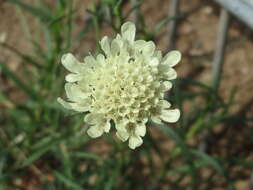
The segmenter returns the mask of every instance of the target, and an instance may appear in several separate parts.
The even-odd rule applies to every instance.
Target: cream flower
[[[117,137],[123,141],[129,141],[129,148],[134,149],[143,143],[142,137],[146,134],[146,124],[149,119],[157,123],[161,123],[163,121],[173,123],[179,119],[180,113],[178,109],[169,109],[172,105],[164,99],[164,93],[172,88],[172,83],[168,81],[176,78],[176,72],[172,67],[176,65],[181,59],[181,54],[177,51],[172,51],[162,57],[161,51],[155,50],[155,44],[151,41],[139,40],[135,41],[135,35],[136,29],[134,23],[128,22],[121,26],[121,36],[119,33],[114,40],[110,40],[105,36],[100,42],[101,48],[105,54],[100,54],[95,57],[90,55],[84,59],[84,63],[80,62],[71,54],[65,54],[62,58],[62,63],[66,69],[72,73],[66,76],[66,81],[65,88],[68,101],[67,102],[58,97],[58,100],[65,108],[74,110],[78,112],[88,112],[84,119],[90,126],[87,132],[89,136],[95,138],[100,136],[105,132],[109,132],[112,123],[115,125]]]

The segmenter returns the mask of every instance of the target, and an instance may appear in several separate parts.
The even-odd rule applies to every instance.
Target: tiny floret
[[[161,51],[157,50],[153,41],[135,40],[136,27],[132,22],[127,22],[121,26],[121,34],[118,34],[115,39],[111,40],[107,37],[103,37],[100,43],[103,54],[99,54],[95,57],[91,55],[86,57],[83,62],[78,61],[71,53],[63,55],[61,61],[63,65],[70,73],[66,77],[65,92],[66,90],[67,101],[58,97],[58,101],[63,107],[79,112],[87,112],[83,121],[89,125],[87,132],[90,137],[95,138],[110,131],[111,126],[115,126],[116,130],[116,136],[123,141],[128,141],[130,149],[134,149],[143,143],[142,137],[146,135],[146,125],[149,119],[158,124],[165,122],[174,123],[180,118],[180,111],[177,109],[170,109],[171,105],[168,101],[164,100],[164,93],[172,88],[172,83],[169,81],[177,78],[177,73],[172,67],[176,65],[181,59],[181,53],[178,51],[172,51],[168,53],[163,57]]]

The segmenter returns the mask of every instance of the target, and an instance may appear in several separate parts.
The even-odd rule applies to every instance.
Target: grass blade
[[[15,54],[22,59],[27,63],[33,66],[36,66],[38,68],[42,68],[42,65],[41,65],[37,62],[30,56],[24,54],[20,52],[16,49],[14,47],[10,46],[9,45],[4,43],[5,44],[1,44],[2,46],[10,51]]]
[[[47,22],[51,20],[52,19],[52,15],[51,15],[43,10],[42,9],[33,7],[24,3],[19,0],[8,0],[8,2],[15,4],[21,8],[25,10],[33,15],[37,17],[43,22]]]
[[[7,77],[12,80],[19,89],[20,89],[33,99],[38,99],[38,95],[36,93],[33,89],[28,87],[25,83],[23,83],[21,79],[19,79],[17,75],[10,70],[9,69],[9,68],[2,63],[0,61],[0,69],[2,69],[2,73]]]
[[[69,179],[68,178],[57,171],[53,171],[53,173],[56,177],[57,178],[61,181],[66,185],[69,187],[67,188],[71,188],[75,190],[83,190],[83,189],[82,187],[71,180]]]
[[[217,172],[224,176],[226,175],[225,169],[224,169],[218,161],[219,160],[217,160],[214,158],[210,156],[205,153],[198,150],[190,150],[191,153],[196,156],[200,158],[211,166],[215,169],[217,170]]]
[[[48,146],[42,149],[40,149],[27,158],[21,165],[21,168],[23,168],[31,164],[37,160],[43,155],[47,152],[52,148],[52,146]]]
[[[91,160],[100,161],[100,162],[104,160],[102,159],[98,156],[94,154],[90,153],[80,152],[76,152],[72,154],[74,155],[72,156],[74,156],[78,158],[91,159]]]

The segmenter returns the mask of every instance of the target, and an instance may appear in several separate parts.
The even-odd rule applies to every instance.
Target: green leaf
[[[115,189],[115,187],[118,181],[117,179],[119,176],[120,168],[118,164],[117,166],[113,171],[111,175],[109,176],[109,180],[107,181],[105,185],[104,190],[110,190]]]
[[[41,139],[36,143],[33,145],[32,144],[32,149],[35,150],[42,148],[49,145],[50,144],[52,140],[52,136],[45,136],[45,137]]]
[[[196,188],[197,178],[197,173],[196,168],[193,161],[194,161],[192,156],[189,150],[190,150],[187,146],[183,140],[172,128],[165,125],[163,125],[153,124],[155,125],[162,131],[167,135],[171,137],[175,141],[177,146],[172,153],[172,159],[176,158],[179,155],[183,155],[186,161],[190,168],[190,174],[192,178],[191,183],[191,188],[194,189]]]
[[[42,68],[44,67],[38,63],[34,58],[28,55],[26,55],[22,53],[13,47],[9,45],[4,43],[3,45],[2,43],[2,46],[10,51],[19,57],[26,63],[30,65],[34,66],[41,69]]]
[[[89,159],[97,161],[103,161],[103,159],[96,155],[91,153],[80,152],[76,152],[72,154],[74,155],[72,156],[79,158]]]
[[[188,149],[186,145],[182,139],[180,137],[171,127],[165,125],[153,124],[156,126],[167,135],[174,139],[177,145],[177,146],[181,148],[181,151],[179,152],[183,152],[189,156],[190,156]]]
[[[191,169],[192,168],[188,165],[182,165],[184,166],[177,167],[174,169],[170,169],[167,173],[167,175],[170,175],[180,173],[190,173]],[[205,161],[201,160],[197,160],[193,162],[195,163],[194,164],[196,168],[199,168],[204,167],[210,164]]]
[[[46,12],[42,9],[34,7],[31,6],[24,3],[19,0],[8,0],[8,2],[15,4],[21,8],[25,10],[33,15],[37,17],[43,22],[48,22],[52,19],[52,15],[47,12]]]
[[[63,175],[57,171],[53,171],[53,173],[56,177],[57,178],[61,181],[66,185],[69,187],[67,188],[73,188],[75,190],[83,190],[83,188],[79,185],[74,182],[70,179]]]
[[[2,69],[2,73],[7,77],[12,80],[17,87],[24,92],[33,99],[38,99],[38,95],[36,93],[32,88],[33,87],[29,87],[24,83],[22,81],[15,73],[10,70],[9,69],[6,65],[0,62],[0,69]]]
[[[194,149],[190,150],[191,153],[196,156],[202,159],[203,160],[215,169],[218,170],[216,171],[222,175],[226,176],[226,174],[225,170],[222,166],[218,161],[219,160],[217,160],[211,156],[210,156],[207,154],[198,150],[192,150]]]
[[[131,13],[134,11],[141,11],[139,10],[140,8],[140,7],[144,0],[136,0],[133,4],[133,5],[129,11],[125,14],[126,16],[125,15],[124,20],[127,20]]]
[[[21,165],[21,168],[25,167],[29,165],[37,160],[43,155],[47,152],[53,147],[59,143],[62,139],[56,139],[56,140],[52,142],[49,144],[47,144],[43,147],[42,147],[37,151],[33,153],[25,160],[23,162]]]
[[[172,16],[174,17],[171,17],[163,19],[157,24],[156,25],[153,31],[154,35],[156,35],[162,28],[163,27],[167,25],[170,21],[175,20],[181,17],[176,16]]]
[[[177,78],[176,80],[180,82],[184,83],[188,85],[196,86],[207,90],[212,92],[215,93],[212,88],[205,84],[195,80],[193,80],[189,78]]]
[[[31,164],[40,158],[40,157],[51,149],[51,146],[48,146],[42,149],[40,149],[27,158],[21,165],[21,168],[23,168]]]

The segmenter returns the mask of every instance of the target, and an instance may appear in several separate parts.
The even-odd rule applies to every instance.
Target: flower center
[[[105,66],[102,69],[94,70],[94,75],[91,87],[92,89],[92,94],[93,104],[92,109],[97,112],[104,114],[109,118],[116,122],[125,118],[131,122],[135,123],[138,122],[144,122],[148,116],[149,110],[156,106],[158,102],[158,97],[155,96],[155,92],[159,90],[159,86],[155,86],[154,76],[151,71],[150,67],[141,62],[137,62],[137,59],[133,57],[123,60],[119,61],[119,57],[115,57],[115,59],[106,60]]]

